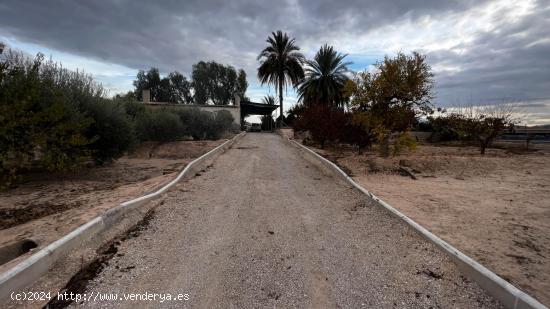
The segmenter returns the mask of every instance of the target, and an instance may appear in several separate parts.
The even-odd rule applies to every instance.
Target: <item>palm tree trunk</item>
[[[279,97],[280,109],[280,113],[279,128],[281,128],[283,123],[283,93],[282,95],[283,87],[283,83],[284,75],[279,77]]]

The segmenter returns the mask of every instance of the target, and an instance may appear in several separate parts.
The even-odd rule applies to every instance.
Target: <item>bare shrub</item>
[[[462,139],[475,141],[478,143],[481,154],[485,154],[485,151],[497,137],[503,134],[508,127],[520,121],[518,107],[515,103],[502,103],[504,104],[486,105],[471,105],[454,109],[449,115],[445,116],[453,128]]]

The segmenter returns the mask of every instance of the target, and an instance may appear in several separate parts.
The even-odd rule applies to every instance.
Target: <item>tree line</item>
[[[234,96],[237,95],[244,99],[248,84],[245,71],[241,69],[237,71],[234,67],[217,63],[213,61],[207,62],[201,61],[193,65],[192,70],[191,80],[189,80],[179,72],[175,71],[170,73],[166,77],[161,77],[158,68],[152,68],[147,71],[141,70],[137,73],[136,79],[133,83],[134,87],[134,91],[127,94],[126,96],[133,97],[140,101],[142,100],[142,91],[149,88],[152,102],[166,102],[178,104],[196,104],[203,105],[207,104],[222,105],[234,104]]]
[[[234,127],[232,115],[226,110],[213,114],[194,107],[151,109],[129,95],[107,98],[105,89],[87,74],[68,70],[51,60],[46,60],[41,53],[32,58],[7,48],[0,53],[0,189],[14,184],[21,175],[30,170],[63,171],[75,170],[92,162],[96,164],[105,164],[123,155],[145,141],[175,141],[183,138],[204,139],[218,139],[228,130],[240,130]],[[181,85],[182,79],[175,74],[171,74],[167,77],[171,85]],[[174,91],[169,94],[176,95]]]
[[[339,53],[331,46],[325,44],[318,50],[313,59],[306,59],[293,39],[281,31],[271,33],[266,42],[267,46],[260,52],[258,58],[260,65],[257,71],[258,78],[262,84],[272,85],[277,89],[281,112],[283,116],[283,92],[288,86],[296,88],[300,102],[289,110],[286,120],[296,130],[309,131],[312,140],[322,147],[331,142],[348,143],[357,146],[359,150],[375,146],[383,157],[398,153],[406,149],[415,149],[416,141],[409,132],[424,122],[428,122],[434,131],[442,127],[453,132],[457,138],[478,143],[482,154],[492,141],[514,122],[513,109],[508,106],[493,108],[478,108],[460,109],[447,113],[443,113],[433,105],[434,74],[424,55],[417,52],[407,54],[400,52],[393,57],[388,56],[374,65],[374,69],[357,73],[347,69],[351,62],[345,61],[347,55]]]

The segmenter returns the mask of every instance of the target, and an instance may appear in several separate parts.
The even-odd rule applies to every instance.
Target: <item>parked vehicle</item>
[[[261,132],[261,124],[257,123],[253,123],[250,128],[250,132]]]

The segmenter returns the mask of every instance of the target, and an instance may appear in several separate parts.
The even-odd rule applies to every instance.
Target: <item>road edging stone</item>
[[[283,135],[279,132],[283,140],[290,145],[298,149],[300,153],[305,159],[313,164],[324,172],[336,176],[371,198],[379,205],[397,217],[404,221],[412,228],[422,236],[437,246],[452,259],[462,272],[477,283],[492,296],[500,301],[506,308],[515,309],[549,309],[529,295],[503,279],[496,274],[474,260],[438,237],[414,221],[367,190],[357,183],[335,164],[315,152],[307,147]]]

